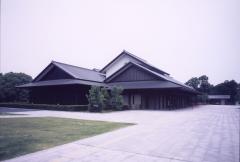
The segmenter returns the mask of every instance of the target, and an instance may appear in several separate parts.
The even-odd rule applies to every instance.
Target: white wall
[[[116,61],[111,64],[113,65],[111,65],[105,70],[106,72],[106,77],[109,77],[110,76],[130,61],[135,63],[140,62],[135,59],[126,55],[122,55],[121,57],[116,60]]]

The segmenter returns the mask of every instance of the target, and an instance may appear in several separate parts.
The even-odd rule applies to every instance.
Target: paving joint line
[[[157,155],[152,155],[140,153],[127,151],[116,149],[109,149],[105,147],[97,146],[95,146],[87,144],[79,144],[77,145],[81,145],[95,148],[107,150],[112,151],[119,151],[127,153],[139,155],[151,157],[166,159],[172,160],[176,160],[184,162],[192,162],[194,161],[183,160],[185,159],[180,159],[172,157],[161,156]]]

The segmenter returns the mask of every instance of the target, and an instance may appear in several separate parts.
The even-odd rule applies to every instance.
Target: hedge
[[[0,103],[0,107],[7,107],[16,108],[33,109],[48,110],[52,110],[67,111],[87,111],[88,109],[88,105],[56,105],[42,104],[38,104],[22,103]]]

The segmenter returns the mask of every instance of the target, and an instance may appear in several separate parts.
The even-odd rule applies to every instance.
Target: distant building
[[[208,95],[208,102],[211,104],[216,104],[225,105],[226,104],[229,99],[230,101],[230,95]]]
[[[31,83],[19,86],[18,87],[30,89],[30,103],[55,104],[69,104],[73,105],[88,104],[87,95],[91,86],[97,86],[110,88],[114,86],[119,86],[123,88],[124,104],[129,106],[134,109],[169,109],[180,108],[192,105],[194,101],[193,98],[197,96],[198,92],[192,88],[174,79],[166,72],[155,67],[144,60],[126,51],[125,50],[103,68],[100,70],[96,69],[92,70],[58,62],[52,61]]]

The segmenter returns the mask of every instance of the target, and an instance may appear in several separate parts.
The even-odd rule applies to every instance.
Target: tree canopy
[[[209,83],[209,78],[205,75],[203,75],[199,77],[193,77],[186,82],[185,84],[192,87],[198,91],[203,93],[205,96],[210,94],[221,95],[230,95],[230,102],[233,103],[236,101],[240,101],[240,84],[239,84],[234,80],[229,81],[227,80],[222,83],[218,84],[215,86]]]
[[[200,82],[198,78],[197,77],[193,77],[185,83],[187,85],[191,87],[192,87],[197,90],[199,87]]]
[[[24,102],[28,101],[28,91],[23,89],[17,88],[15,87],[19,85],[28,83],[32,81],[32,77],[26,74],[22,73],[16,73],[10,72],[4,74],[0,73],[0,102]]]
[[[187,85],[194,88],[194,89],[199,91],[200,92],[205,93],[209,93],[212,86],[209,82],[208,79],[209,78],[205,75],[203,75],[199,77],[193,77],[185,83]]]
[[[237,91],[237,95],[235,96],[235,100],[239,102],[240,104],[240,82],[238,85]]]
[[[239,84],[234,80],[229,81],[227,80],[225,81],[224,82],[217,85],[212,88],[210,94],[221,94],[230,95],[230,102],[235,102],[238,97],[239,96],[237,96],[239,92],[237,91],[239,91],[238,88]]]

